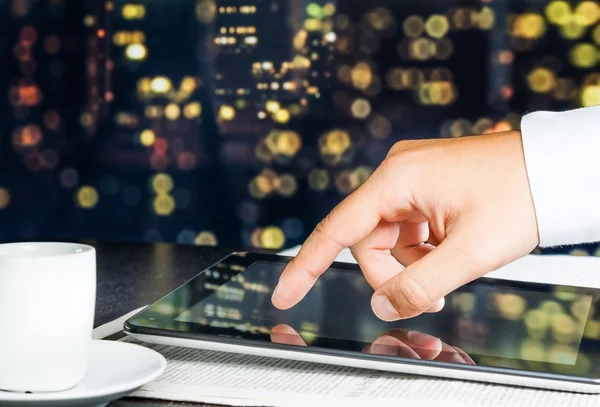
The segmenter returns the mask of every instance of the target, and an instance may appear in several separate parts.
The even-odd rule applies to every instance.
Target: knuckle
[[[315,235],[321,235],[325,234],[326,230],[327,230],[327,226],[326,225],[331,222],[327,220],[329,218],[323,218],[322,220],[318,222],[318,223],[315,227],[313,233]]]
[[[387,156],[389,157],[395,155],[399,154],[403,152],[409,151],[417,145],[420,144],[420,141],[414,140],[402,140],[397,142],[390,148],[390,149]]]
[[[403,167],[403,158],[402,160],[403,153],[399,153],[392,155],[390,155],[381,163],[380,168],[383,173],[387,174],[391,172],[396,172]]]
[[[403,149],[401,143],[403,142],[400,142],[396,143],[391,147],[386,156],[386,159],[395,155],[399,153]]]
[[[388,155],[381,165],[383,173],[393,173],[396,175],[404,175],[412,177],[421,173],[424,168],[429,164],[426,156],[426,152],[418,148],[413,148],[409,149],[398,150],[393,154]]]
[[[406,173],[403,159],[401,155],[395,155],[387,158],[382,162],[378,169],[378,174],[379,182],[385,186],[382,190],[389,192],[388,190],[393,190],[397,186],[402,184],[402,175]]]
[[[394,211],[397,206],[398,202],[402,202],[403,198],[406,198],[408,191],[412,191],[415,179],[415,174],[420,172],[411,162],[406,160],[407,153],[403,152],[387,158],[383,161],[379,169],[379,183],[384,186],[379,191],[382,202],[382,207],[391,211],[389,216],[393,216]]]
[[[329,215],[322,219],[316,226],[314,230],[314,234],[323,236],[327,237],[331,227],[332,222],[331,218],[335,215],[333,210]]]
[[[328,242],[334,244],[337,248],[341,250],[343,248],[341,243],[334,234],[335,229],[333,226],[333,220],[336,215],[336,211],[335,209],[330,212],[330,214],[321,220],[316,226],[313,232],[313,236],[317,238],[322,242]]]

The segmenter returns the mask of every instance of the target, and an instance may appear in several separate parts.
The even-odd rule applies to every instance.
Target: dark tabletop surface
[[[208,267],[234,251],[230,249],[222,248],[164,244],[79,241],[95,247],[97,254],[97,298],[95,327],[116,319],[131,311],[152,303]],[[110,407],[133,407],[150,406],[154,407],[175,406],[209,406],[197,404],[167,402],[144,400],[123,399],[109,404]]]
[[[95,247],[97,258],[97,298],[95,327],[118,318],[131,311],[154,302],[203,270],[234,251],[230,249],[156,243],[132,243],[80,241]]]

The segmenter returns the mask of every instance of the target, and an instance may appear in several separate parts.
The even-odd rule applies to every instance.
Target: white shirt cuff
[[[527,170],[537,218],[541,247],[545,247],[585,243],[600,241],[600,105],[563,112],[537,112],[528,114],[523,117],[521,124],[522,139]]]

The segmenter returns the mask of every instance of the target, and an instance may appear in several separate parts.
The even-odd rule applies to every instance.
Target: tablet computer
[[[600,322],[594,319],[600,292],[596,289],[528,283],[482,278],[467,284],[446,297],[446,304],[442,311],[395,322],[382,322],[373,313],[369,303],[373,292],[356,264],[335,263],[323,275],[304,299],[293,308],[283,311],[276,309],[271,302],[272,291],[290,257],[253,253],[236,253],[202,271],[195,277],[126,321],[124,327],[126,334],[143,341],[159,344],[196,348],[428,376],[587,393],[600,393]]]

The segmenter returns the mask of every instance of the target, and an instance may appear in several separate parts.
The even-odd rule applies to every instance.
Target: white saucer
[[[93,340],[88,371],[82,382],[77,386],[67,391],[29,394],[0,391],[0,406],[35,406],[42,405],[46,407],[58,406],[71,407],[88,407],[106,404],[128,394],[160,376],[166,368],[166,360],[161,354],[145,347],[128,343],[102,340]]]

